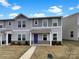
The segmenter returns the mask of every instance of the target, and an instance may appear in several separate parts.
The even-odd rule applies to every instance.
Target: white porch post
[[[30,47],[31,45],[31,41],[32,33],[30,31]]]
[[[8,45],[8,33],[6,33],[6,45]]]
[[[2,45],[2,34],[0,34],[1,38],[0,36],[0,45]]]
[[[52,33],[50,31],[50,47],[52,44]]]

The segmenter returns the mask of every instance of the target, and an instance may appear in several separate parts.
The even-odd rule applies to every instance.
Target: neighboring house
[[[8,45],[9,44],[13,42],[24,41],[30,42],[29,43],[30,45],[35,44],[45,44],[43,43],[48,44],[52,45],[52,42],[56,41],[57,42],[61,42],[62,44],[62,24],[61,20],[62,22],[62,17],[61,16],[51,17],[43,17],[29,18],[22,14],[20,14],[13,19],[8,19],[0,20],[0,35],[1,45],[4,44]],[[1,43],[4,42],[6,43]]]
[[[62,21],[63,25],[62,24],[63,28],[63,39],[74,40],[79,40],[79,13],[75,13],[75,14],[65,17],[64,17]]]

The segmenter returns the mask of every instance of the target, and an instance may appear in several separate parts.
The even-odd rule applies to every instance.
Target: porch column
[[[8,45],[8,33],[6,33],[6,45]]]
[[[52,33],[50,31],[50,47],[52,44]]]
[[[1,38],[0,36],[0,45],[2,45],[2,34],[0,34]]]
[[[31,36],[32,38],[32,33],[30,31],[30,47],[31,45],[31,38],[32,40]]]

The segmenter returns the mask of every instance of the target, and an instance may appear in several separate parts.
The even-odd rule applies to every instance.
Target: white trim
[[[6,45],[8,45],[8,34],[10,33],[6,33]]]
[[[42,40],[44,41],[46,40],[43,40],[43,36],[45,34],[47,36],[47,40],[46,41],[48,41],[48,34],[44,33],[44,34],[42,34]]]
[[[30,46],[31,46],[32,34],[30,31]]]
[[[52,44],[52,33],[50,31],[50,47]]]
[[[26,30],[12,30],[15,31],[30,31],[30,29]]]
[[[2,45],[2,33],[0,33],[0,37],[1,35],[0,40],[0,45]]]
[[[43,19],[42,21],[42,27],[48,27],[48,19]],[[47,22],[47,26],[45,26],[43,25],[44,23],[45,20]]]
[[[52,41],[54,41],[53,38],[53,34],[57,34],[57,42],[58,40],[58,32],[53,32],[52,35]]]
[[[38,23],[38,19],[34,19],[34,25],[38,25],[39,21]],[[37,21],[37,24],[35,24],[35,21]]]
[[[11,26],[11,23],[10,25],[11,21],[8,21],[8,25]]]
[[[21,41],[23,41],[22,38],[24,34],[25,36],[25,42],[27,38],[27,35],[22,33],[19,33],[17,36],[20,34],[21,36]],[[17,38],[18,40],[18,37]]]
[[[58,19],[52,19],[52,27],[58,27]],[[57,23],[57,26],[53,26],[53,23]],[[56,20],[56,21],[55,22],[55,20]]]

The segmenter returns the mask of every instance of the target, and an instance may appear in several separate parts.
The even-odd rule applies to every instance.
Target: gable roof
[[[28,17],[22,14],[17,15],[14,19],[16,19],[20,17],[28,18]]]
[[[33,17],[29,18],[26,16],[22,14],[17,15],[14,19],[1,19],[0,21],[12,21],[19,18],[20,17],[22,17],[27,18],[32,20],[33,19],[46,19],[57,18],[61,19],[63,17],[61,16],[55,16],[43,17]]]

